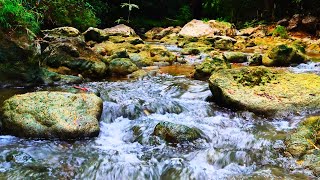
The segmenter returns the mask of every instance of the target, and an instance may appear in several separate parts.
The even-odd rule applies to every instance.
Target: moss
[[[213,73],[209,80],[209,86],[213,94],[214,100],[220,104],[229,107],[239,109],[252,111],[261,114],[274,116],[291,112],[300,112],[304,110],[316,110],[320,108],[320,76],[313,74],[294,74],[283,70],[263,67],[242,67],[244,68],[232,69],[223,69]]]
[[[231,67],[230,63],[229,63],[221,57],[216,56],[212,58],[209,57],[205,58],[205,60],[200,64],[195,67],[195,72],[194,77],[197,79],[203,79],[208,77],[215,71],[217,71],[221,69],[227,69],[231,68]]]

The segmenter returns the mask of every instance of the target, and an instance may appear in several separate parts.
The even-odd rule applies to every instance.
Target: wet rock
[[[17,151],[13,151],[9,152],[6,156],[6,161],[9,162],[17,164],[25,164],[34,162],[34,160],[29,154]]]
[[[94,78],[101,78],[106,74],[107,68],[106,64],[102,61],[104,61],[103,57],[98,54],[94,53],[85,43],[81,38],[75,37],[69,37],[69,38],[61,40],[52,41],[42,54],[43,65],[52,69],[59,73],[63,73],[64,72],[59,72],[59,68],[64,67],[68,68],[69,70],[67,75],[76,75],[80,74],[85,77]]]
[[[300,25],[302,20],[302,16],[300,14],[297,14],[293,15],[293,17],[289,20],[289,24],[287,28],[289,31],[293,30],[297,30],[295,29],[299,28]]]
[[[180,32],[181,31],[181,27],[174,27],[170,26],[172,27],[162,28],[154,28],[149,31],[144,35],[150,39],[154,39],[152,40],[156,39],[159,40],[171,34],[176,33],[176,34]]]
[[[296,158],[298,158],[302,161],[302,165],[309,168],[313,171],[316,176],[320,175],[320,160],[319,156],[320,152],[318,148],[319,147],[320,133],[320,126],[319,128],[320,120],[320,116],[312,116],[302,121],[296,130],[291,133],[288,136],[285,141],[286,147],[286,151],[291,155]]]
[[[75,28],[71,27],[58,27],[60,28],[56,28],[49,30],[44,30],[40,31],[42,32],[44,36],[43,39],[50,41],[51,41],[63,38],[75,37],[79,37],[81,34],[79,30]]]
[[[109,70],[112,74],[117,75],[127,75],[132,73],[137,70],[138,70],[138,67],[128,58],[116,58],[112,60],[111,60],[109,64]]]
[[[262,59],[263,55],[259,53],[255,53],[251,56],[250,57],[248,61],[250,66],[257,66],[262,65]]]
[[[225,52],[224,51],[223,56],[228,62],[233,63],[240,63],[247,62],[248,60],[248,59],[247,55],[241,52]]]
[[[163,139],[167,142],[170,143],[176,143],[191,142],[202,137],[203,132],[200,130],[194,127],[191,127],[193,128],[184,125],[176,124],[169,122],[161,122],[157,124],[154,129],[153,135],[157,136]]]
[[[164,28],[160,27],[155,27],[151,29],[144,34],[144,36],[148,39],[152,39],[150,40],[155,39],[154,36],[162,31]]]
[[[83,34],[85,38],[85,41],[92,41],[99,42],[99,43],[104,41],[107,40],[108,40],[109,36],[105,31],[97,28],[95,28],[91,27],[87,29]]]
[[[5,101],[2,108],[3,112],[2,125],[3,123],[3,129],[5,133],[21,137],[42,138],[47,138],[71,139],[98,136],[99,132],[99,120],[102,109],[102,100],[94,94],[75,94],[63,92],[52,92],[44,91],[42,92],[36,92],[16,95]]]
[[[215,71],[209,79],[209,86],[212,93],[214,101],[221,105],[236,109],[247,110],[260,114],[269,115],[280,115],[288,113],[297,113],[306,110],[315,110],[320,108],[320,79],[318,75],[312,74],[296,74],[277,69],[262,67],[242,67],[244,68],[230,69],[223,69],[219,71]]]
[[[204,22],[200,20],[195,20],[195,19],[191,21],[184,26],[179,33],[180,36],[187,37],[201,37],[206,36],[211,34],[215,34],[215,30],[207,23]]]
[[[230,63],[223,58],[221,57],[216,56],[212,58],[210,57],[205,58],[205,60],[200,64],[195,67],[195,71],[194,78],[197,79],[205,79],[209,77],[213,72],[223,69],[227,69],[231,68],[231,67]]]
[[[43,84],[48,85],[55,85],[60,84],[58,85],[69,84],[78,84],[82,82],[83,82],[84,79],[82,77],[69,75],[64,75],[54,72],[52,72],[44,68],[41,68],[41,80]]]
[[[265,53],[262,60],[263,65],[268,66],[288,66],[292,64],[297,64],[302,63],[307,61],[307,57],[299,50],[295,47],[283,44],[279,44],[281,45],[277,45],[272,48]]]

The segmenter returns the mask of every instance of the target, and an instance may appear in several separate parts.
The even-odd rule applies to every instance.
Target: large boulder
[[[209,77],[213,72],[223,69],[230,69],[231,67],[230,63],[222,57],[214,56],[213,58],[209,57],[205,58],[203,62],[195,67],[195,69],[194,78],[199,79],[205,79]]]
[[[55,41],[48,42],[48,47],[43,51],[42,56],[42,65],[46,67],[51,68],[49,69],[58,73],[70,75],[76,75],[80,74],[84,77],[95,78],[103,78],[107,71],[107,66],[104,62],[104,60],[102,56],[96,53],[89,48],[81,37],[66,37],[66,38],[54,40]],[[63,69],[63,71],[60,70]]]
[[[206,36],[211,34],[215,34],[215,29],[212,28],[209,24],[204,22],[200,20],[196,20],[194,19],[185,25],[181,30],[179,34],[180,36],[187,37],[201,37]],[[217,29],[216,31],[218,31]]]
[[[89,28],[83,33],[85,40],[86,41],[92,41],[99,42],[99,43],[104,41],[108,39],[109,37],[109,35],[103,30],[97,28],[91,27]]]
[[[104,29],[103,31],[107,34],[111,36],[119,36],[117,35],[124,36],[136,36],[136,34],[134,30],[130,27],[123,24],[118,24],[120,25],[117,25],[113,27]]]
[[[16,95],[5,101],[2,108],[3,113],[2,124],[3,131],[7,134],[23,137],[40,138],[47,138],[71,139],[98,136],[99,132],[99,123],[98,121],[100,117],[102,109],[102,100],[94,94],[76,94],[64,92],[55,92],[43,91],[41,92],[36,92],[18,95]]]
[[[184,125],[176,124],[169,122],[161,122],[157,124],[154,129],[153,135],[157,136],[165,140],[166,142],[171,143],[178,143],[191,142],[197,139],[202,138],[204,133],[200,130],[196,128],[192,127],[189,127]]]
[[[317,155],[319,150],[320,132],[320,116],[313,116],[306,119],[301,122],[297,129],[289,134],[285,141],[286,147],[286,152],[287,152],[292,156],[299,159],[302,163],[301,165],[305,167],[309,168],[313,171],[316,176],[320,176],[320,159],[318,155]]]
[[[299,50],[295,47],[283,44],[281,44],[273,47],[264,54],[262,61],[263,65],[268,66],[288,66],[292,64],[298,64],[307,61],[307,57]]]
[[[262,67],[241,67],[243,68],[231,69],[223,69],[213,73],[209,80],[209,86],[212,93],[214,101],[221,105],[232,108],[251,111],[259,114],[270,115],[283,115],[289,113],[298,113],[305,110],[318,110],[320,107],[320,76],[313,74],[295,74],[284,70]]]

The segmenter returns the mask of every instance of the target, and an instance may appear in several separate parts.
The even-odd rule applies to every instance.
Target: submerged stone
[[[313,74],[296,74],[283,70],[261,67],[242,67],[244,68],[232,69],[223,69],[213,73],[209,80],[209,86],[212,93],[214,101],[222,105],[233,108],[250,111],[267,115],[274,115],[278,113],[282,114],[286,112],[298,113],[305,110],[316,110],[320,108],[320,76]]]
[[[171,143],[177,143],[190,142],[195,140],[201,138],[203,133],[202,131],[198,129],[193,127],[193,128],[183,125],[171,123],[172,122],[160,122],[155,126],[153,134],[165,140],[166,142]]]
[[[40,92],[36,92],[16,95],[5,101],[2,109],[3,113],[2,124],[2,128],[5,133],[21,137],[40,138],[47,138],[71,139],[98,136],[99,132],[99,120],[102,109],[102,100],[94,94],[76,94],[64,92],[55,92],[44,91]]]

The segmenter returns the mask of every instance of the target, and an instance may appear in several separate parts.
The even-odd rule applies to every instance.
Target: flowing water
[[[103,110],[100,123],[101,131],[98,137],[86,140],[69,141],[24,139],[11,136],[0,136],[0,179],[117,179],[257,179],[313,179],[311,172],[296,165],[296,162],[283,156],[284,146],[283,140],[288,132],[297,126],[303,116],[280,117],[276,118],[258,117],[252,113],[243,111],[235,112],[218,106],[209,100],[211,95],[207,82],[190,79],[184,76],[174,76],[166,74],[159,74],[155,76],[148,76],[138,80],[126,80],[84,83],[80,85],[100,95],[103,100]],[[203,131],[205,138],[192,142],[177,144],[170,144],[153,135],[155,124],[165,121],[197,128]],[[27,89],[15,88],[0,90],[0,102],[14,94],[30,91],[48,90],[47,86]],[[76,90],[69,86],[62,86],[54,90],[67,91]]]

